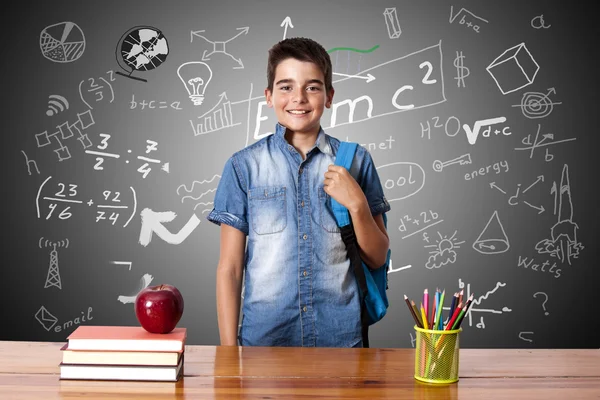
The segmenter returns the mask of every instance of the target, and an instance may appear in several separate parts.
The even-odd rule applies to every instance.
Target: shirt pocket
[[[318,190],[319,204],[319,212],[320,224],[322,228],[329,232],[334,233],[340,233],[340,229],[338,225],[332,210],[331,205],[331,197],[324,190],[324,186],[320,185]]]
[[[283,231],[287,225],[286,198],[286,187],[282,186],[264,186],[254,188],[249,190],[250,224],[255,233],[260,235],[277,233]]]

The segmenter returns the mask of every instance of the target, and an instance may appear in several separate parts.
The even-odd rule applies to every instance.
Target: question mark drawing
[[[539,293],[545,296],[546,298],[542,304],[543,309],[544,309],[546,317],[550,313],[546,311],[545,304],[548,300],[548,297],[546,293],[542,292],[536,292],[533,296],[535,299]]]

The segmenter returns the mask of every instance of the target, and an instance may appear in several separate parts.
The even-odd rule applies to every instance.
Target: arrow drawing
[[[526,204],[532,208],[533,208],[539,211],[538,214],[544,213],[545,209],[542,205],[538,207],[531,204],[526,201],[522,201]]]
[[[532,187],[539,182],[544,182],[544,177],[545,176],[541,175],[537,177],[537,180],[524,190],[523,191],[522,193],[524,193],[526,192]]]
[[[201,38],[214,46],[212,50],[209,54],[205,49],[202,55],[202,61],[206,61],[210,60],[210,55],[217,53],[221,53],[226,55],[232,58],[238,65],[237,67],[233,67],[233,69],[243,69],[244,67],[241,58],[237,59],[231,54],[226,51],[226,44],[230,42],[238,37],[242,35],[247,35],[250,27],[242,27],[240,28],[235,28],[240,32],[226,41],[213,41],[200,34],[205,32],[205,30],[191,31],[191,42],[193,42],[194,36]]]
[[[490,185],[490,188],[495,188],[497,189],[504,194],[506,194],[506,192],[501,189],[497,186],[496,187],[495,182],[492,182],[488,185]]]
[[[139,243],[143,246],[147,246],[150,242],[153,234],[154,233],[169,244],[180,244],[185,240],[198,225],[200,221],[195,214],[192,215],[186,224],[182,227],[178,233],[172,233],[162,224],[165,222],[170,222],[176,217],[176,213],[170,211],[164,212],[155,212],[148,208],[146,208],[140,212],[141,218],[141,227],[139,239]]]
[[[368,83],[376,79],[372,74],[367,74],[367,76],[351,75],[340,73],[333,72],[332,74],[346,77],[351,78],[357,78],[365,80]]]
[[[285,40],[288,27],[294,28],[294,27],[289,16],[286,16],[286,17],[282,22],[280,26],[285,28],[284,29],[283,40],[284,38]]]

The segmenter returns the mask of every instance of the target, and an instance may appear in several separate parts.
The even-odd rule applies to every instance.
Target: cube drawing
[[[520,89],[533,83],[533,82],[540,67],[533,58],[523,42],[506,50],[491,63],[486,69],[492,77],[501,91],[504,95]]]

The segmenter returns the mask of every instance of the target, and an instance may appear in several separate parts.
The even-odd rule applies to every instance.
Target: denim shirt
[[[215,195],[214,207],[206,219],[218,225],[224,223],[240,230],[248,236],[244,269],[245,277],[242,312],[242,323],[238,338],[240,345],[266,346],[352,347],[361,341],[360,309],[358,288],[341,235],[331,208],[331,198],[323,189],[324,174],[335,161],[335,157],[340,141],[326,134],[321,127],[314,145],[303,160],[301,154],[285,140],[285,126],[276,124],[276,132],[233,154],[226,163]],[[390,210],[371,156],[364,147],[358,146],[350,171],[365,193],[372,215],[381,214]]]

